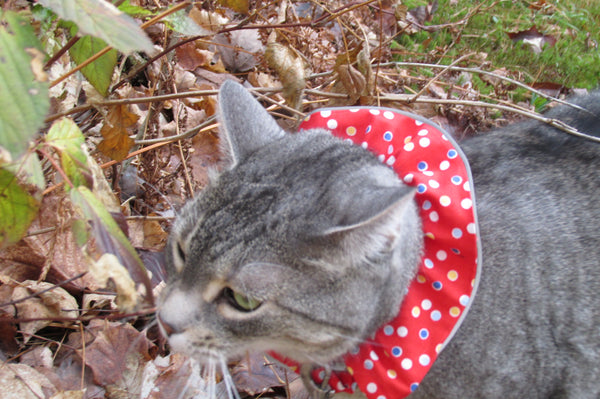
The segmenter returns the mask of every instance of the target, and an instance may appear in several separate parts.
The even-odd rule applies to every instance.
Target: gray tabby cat
[[[424,242],[413,189],[404,185],[394,172],[367,151],[317,130],[286,134],[267,113],[242,87],[229,81],[222,86],[219,99],[223,138],[229,157],[226,167],[197,197],[182,209],[165,250],[171,276],[161,300],[159,319],[172,349],[205,361],[238,358],[248,350],[274,350],[308,367],[329,364],[374,333],[382,324],[394,317],[407,287],[415,275]],[[600,144],[575,138],[536,122],[524,122],[461,143],[472,167],[483,252],[483,269],[479,288],[465,321],[411,398],[599,398],[600,390]],[[588,112],[562,107],[548,114],[594,136],[600,136],[600,94],[577,100]]]

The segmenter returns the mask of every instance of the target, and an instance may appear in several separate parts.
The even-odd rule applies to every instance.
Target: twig
[[[528,117],[532,119],[540,121],[572,135],[600,143],[600,137],[597,137],[586,134],[579,131],[575,128],[559,120],[545,117],[543,115],[536,113],[527,111],[520,108],[498,104],[493,104],[480,101],[464,100],[443,99],[421,98],[416,102],[424,103],[463,105],[477,107],[492,108],[514,113]],[[397,101],[407,103],[412,99],[413,95],[409,94],[388,94],[382,97],[382,100],[393,101]]]

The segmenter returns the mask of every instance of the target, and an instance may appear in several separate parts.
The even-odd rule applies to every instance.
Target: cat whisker
[[[220,365],[223,376],[224,384],[225,382],[226,390],[227,394],[230,399],[241,399],[237,390],[236,389],[224,358],[222,356],[220,359]]]

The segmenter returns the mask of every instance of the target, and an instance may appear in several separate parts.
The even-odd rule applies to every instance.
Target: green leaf
[[[153,51],[152,43],[146,34],[138,25],[135,20],[119,10],[109,2],[102,0],[39,0],[41,4],[51,9],[62,18],[74,22],[79,28],[81,33],[93,36],[101,39],[116,49],[124,53],[129,53],[135,51],[144,51],[148,53]]]
[[[154,13],[140,6],[136,6],[131,4],[130,0],[126,0],[118,6],[119,10],[124,12],[129,15],[134,17],[143,16],[149,16],[154,15]]]
[[[108,52],[86,67],[82,68],[81,72],[85,77],[100,94],[105,97],[108,95],[108,89],[111,82],[114,69],[117,64],[117,51],[113,49]],[[103,49],[107,46],[106,42],[100,39],[88,35],[80,38],[71,48],[69,52],[75,63],[79,65]]]
[[[87,166],[87,154],[82,148],[84,141],[84,137],[79,128],[73,121],[67,118],[63,118],[54,122],[46,136],[46,143],[56,149],[60,153],[61,159],[61,164],[64,171],[74,187],[83,186],[87,186],[91,178],[90,172]]]
[[[36,216],[40,205],[39,201],[29,194],[29,192],[19,184],[15,175],[6,169],[0,168],[0,248],[16,243],[25,235],[29,226]]]
[[[34,33],[31,23],[13,12],[0,12],[0,145],[9,151],[13,158],[18,158],[28,146],[30,141],[35,135],[44,122],[44,118],[49,108],[48,87],[42,68],[44,55],[41,50],[40,44]]]
[[[206,35],[210,35],[215,34],[210,31],[198,25],[193,19],[189,17],[185,10],[180,10],[164,18],[165,22],[167,22],[173,30],[177,32],[187,36]]]

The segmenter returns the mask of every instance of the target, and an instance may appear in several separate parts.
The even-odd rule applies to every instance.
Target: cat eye
[[[223,294],[227,299],[232,306],[238,310],[245,312],[249,312],[254,310],[258,308],[261,304],[261,302],[254,298],[245,295],[235,291],[229,288],[224,288]]]

